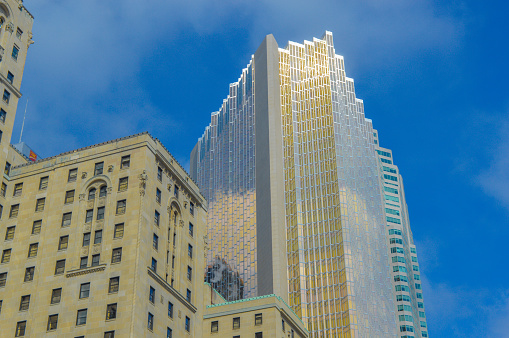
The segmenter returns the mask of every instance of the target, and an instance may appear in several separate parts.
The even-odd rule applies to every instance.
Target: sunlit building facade
[[[354,81],[346,76],[343,57],[335,53],[332,33],[326,32],[322,38],[300,43],[289,42],[285,48],[279,48],[272,35],[267,36],[251,59],[238,81],[230,85],[229,93],[218,112],[212,114],[210,124],[191,153],[191,173],[208,202],[208,228],[209,246],[207,278],[222,279],[223,287],[233,291],[223,295],[230,301],[235,297],[251,297],[274,293],[286,299],[294,312],[304,321],[312,337],[395,337],[399,332],[395,305],[396,297],[391,272],[380,168],[371,120],[365,118],[363,102],[355,97]],[[219,268],[232,270],[229,274],[215,273]]]

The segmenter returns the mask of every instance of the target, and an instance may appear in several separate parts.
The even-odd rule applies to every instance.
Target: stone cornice
[[[10,91],[14,93],[14,94],[18,99],[21,98],[22,94],[19,90],[12,85],[3,74],[0,74],[0,80]]]
[[[194,305],[187,301],[187,299],[183,296],[176,290],[172,287],[158,275],[152,271],[152,270],[149,266],[148,269],[148,275],[154,279],[156,281],[165,289],[175,297],[191,311],[196,314],[197,309]]]
[[[73,270],[66,273],[66,278],[70,278],[72,277],[84,275],[92,273],[104,271],[106,267],[106,264],[104,264],[99,266],[86,268],[84,269]]]

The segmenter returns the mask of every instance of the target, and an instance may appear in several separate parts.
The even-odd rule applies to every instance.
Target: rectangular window
[[[158,250],[158,236],[155,234],[153,234],[153,248],[156,250]]]
[[[128,177],[123,177],[125,178],[120,178],[119,183],[118,192],[125,191],[128,189]]]
[[[25,336],[26,326],[26,321],[20,321],[22,322],[17,322],[16,328],[15,337],[23,337]]]
[[[118,215],[125,214],[126,208],[126,200],[121,200],[117,202],[116,213]]]
[[[149,292],[149,300],[152,304],[153,303],[155,302],[155,289],[152,287],[150,287]]]
[[[55,275],[63,274],[65,270],[65,258],[64,260],[60,260],[56,262],[55,273]]]
[[[91,245],[90,244],[90,240],[91,234],[90,232],[88,233],[84,233],[83,236],[83,241],[82,245],[83,247]]]
[[[29,309],[30,299],[30,295],[24,295],[26,296],[22,296],[21,299],[20,304],[19,311],[27,311]]]
[[[192,279],[192,269],[189,265],[187,268],[187,277],[190,282]]]
[[[11,254],[11,249],[5,249],[2,254],[1,263],[8,263],[10,262]]]
[[[4,273],[0,273],[0,287],[5,287],[7,278],[7,274],[6,272]]]
[[[88,264],[88,257],[81,257],[80,262],[80,269],[82,269],[87,268]]]
[[[94,244],[98,244],[102,243],[102,230],[97,230],[96,232],[95,230],[94,240]]]
[[[117,304],[115,303],[113,304],[108,304],[107,307],[106,320],[116,319],[117,308]]]
[[[282,330],[285,331],[285,322],[286,321],[282,320]]]
[[[211,332],[218,332],[219,327],[218,322],[219,321],[212,321],[211,324]]]
[[[192,238],[193,237],[194,229],[194,227],[192,223],[189,223],[189,234]]]
[[[188,332],[190,332],[190,318],[186,316],[185,319],[185,330]]]
[[[153,258],[152,257],[151,265],[151,269],[155,272],[157,272],[157,260]]]
[[[124,223],[120,223],[115,225],[114,234],[114,238],[122,238],[124,234]]]
[[[171,330],[168,326],[167,328],[167,338],[171,338],[173,337],[172,334],[172,328]]]
[[[82,310],[78,310],[77,315],[76,325],[78,326],[81,325],[85,325],[87,320],[87,309],[80,309]]]
[[[191,201],[190,203],[190,214],[193,215],[194,215],[194,205]]]
[[[2,182],[0,194],[4,197],[6,196],[7,185],[3,182]]]
[[[18,39],[21,39],[23,34],[23,31],[18,27],[17,29],[16,36]]]
[[[262,315],[260,312],[259,314],[255,314],[255,325],[262,325],[263,321],[262,319]]]
[[[188,302],[191,302],[191,290],[187,289],[186,294],[186,298]]]
[[[105,211],[105,207],[99,207],[97,210],[97,220],[103,220],[104,218]]]
[[[64,203],[67,204],[73,203],[74,201],[74,197],[75,191],[73,190],[69,190],[71,191],[67,191],[65,195],[65,199]]]
[[[5,110],[0,108],[0,122],[5,123],[6,118],[6,114],[7,114]]]
[[[58,250],[66,250],[68,247],[68,242],[69,236],[61,236],[59,240]]]
[[[29,247],[28,258],[32,258],[37,256],[38,250],[38,243],[31,243]]]
[[[93,218],[93,209],[90,209],[86,211],[86,216],[85,223],[89,223],[92,222]]]
[[[77,179],[78,169],[76,168],[72,169],[70,169],[68,175],[68,182],[75,182]]]
[[[4,168],[4,173],[8,176],[10,173],[11,164],[8,162],[6,162],[5,169]]]
[[[160,220],[160,215],[158,211],[156,209],[154,216],[154,222],[156,226],[159,226]]]
[[[240,327],[240,317],[237,317],[233,318],[233,329],[239,329]]]
[[[72,217],[72,213],[70,212],[68,213],[64,213],[62,219],[62,223],[61,227],[65,227],[70,226]]]
[[[193,256],[193,248],[191,244],[188,244],[188,255],[191,259]]]
[[[177,198],[178,200],[179,194],[179,188],[176,184],[174,187],[174,194],[175,198]]]
[[[28,282],[33,281],[35,272],[35,267],[29,267],[25,269],[24,282]]]
[[[104,338],[114,338],[114,332],[116,331],[109,331],[104,333]]]
[[[126,169],[130,167],[130,155],[126,155],[128,156],[123,156],[121,159],[121,165],[120,169]]]
[[[3,101],[7,104],[9,103],[11,94],[10,93],[10,92],[4,89],[3,96]]]
[[[8,71],[7,76],[8,83],[9,81],[12,85],[13,83],[14,77],[14,73],[13,75],[10,71]]]
[[[156,202],[159,204],[161,204],[161,191],[158,189],[156,189]]]
[[[109,287],[108,292],[111,293],[117,293],[119,289],[119,277],[111,277],[109,281]]]
[[[56,289],[53,289],[52,292],[51,300],[51,304],[59,304],[61,300],[61,297],[62,289],[60,288]]]
[[[39,190],[43,190],[47,189],[48,185],[49,177],[47,176],[45,177],[41,177],[39,186]]]
[[[94,267],[99,265],[100,263],[100,254],[94,254],[96,255],[92,255],[92,261],[91,266]]]
[[[94,176],[99,175],[101,175],[103,172],[104,162],[100,162],[95,164],[94,172]]]
[[[149,312],[148,315],[148,321],[147,328],[151,331],[153,330],[153,326],[154,318],[153,314]]]
[[[58,318],[58,314],[54,314],[56,315],[50,315],[48,319],[47,331],[57,330]]]
[[[37,199],[36,203],[35,212],[40,212],[44,210],[45,204],[45,198],[40,198],[42,199]]]
[[[112,262],[110,263],[119,263],[121,262],[122,252],[122,248],[114,248],[112,254]]]
[[[79,298],[82,299],[87,298],[89,297],[90,289],[90,283],[82,283],[80,287],[80,293]]]
[[[159,181],[162,181],[162,176],[163,172],[162,168],[158,167],[157,178]]]
[[[388,222],[397,224],[401,224],[401,220],[397,219],[397,218],[386,216],[387,223]]]
[[[7,228],[6,233],[5,239],[6,241],[9,240],[13,240],[15,232],[15,226],[12,226]]]
[[[18,46],[14,45],[13,48],[11,55],[14,60],[17,60],[18,59],[19,51],[20,50]]]
[[[22,196],[21,195],[22,193],[23,183],[17,183],[19,184],[15,184],[14,190],[13,192],[13,196],[16,197]]]
[[[173,303],[169,302],[168,303],[168,317],[173,318]]]

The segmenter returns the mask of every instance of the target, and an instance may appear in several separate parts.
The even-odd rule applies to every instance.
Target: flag
[[[30,149],[29,159],[34,162],[37,160],[37,155],[31,150]]]

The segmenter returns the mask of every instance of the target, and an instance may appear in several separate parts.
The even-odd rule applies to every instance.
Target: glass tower
[[[326,32],[322,38],[300,43],[289,42],[285,48],[279,48],[273,36],[269,35],[260,46],[237,82],[230,85],[229,93],[218,112],[212,113],[211,122],[191,153],[191,172],[208,202],[208,234],[210,246],[206,279],[229,300],[275,293],[282,296],[307,326],[312,337],[395,337],[398,331],[396,299],[388,246],[388,236],[380,161],[371,120],[365,118],[363,102],[355,97],[354,81],[346,76],[343,57],[335,53],[332,33]]]

